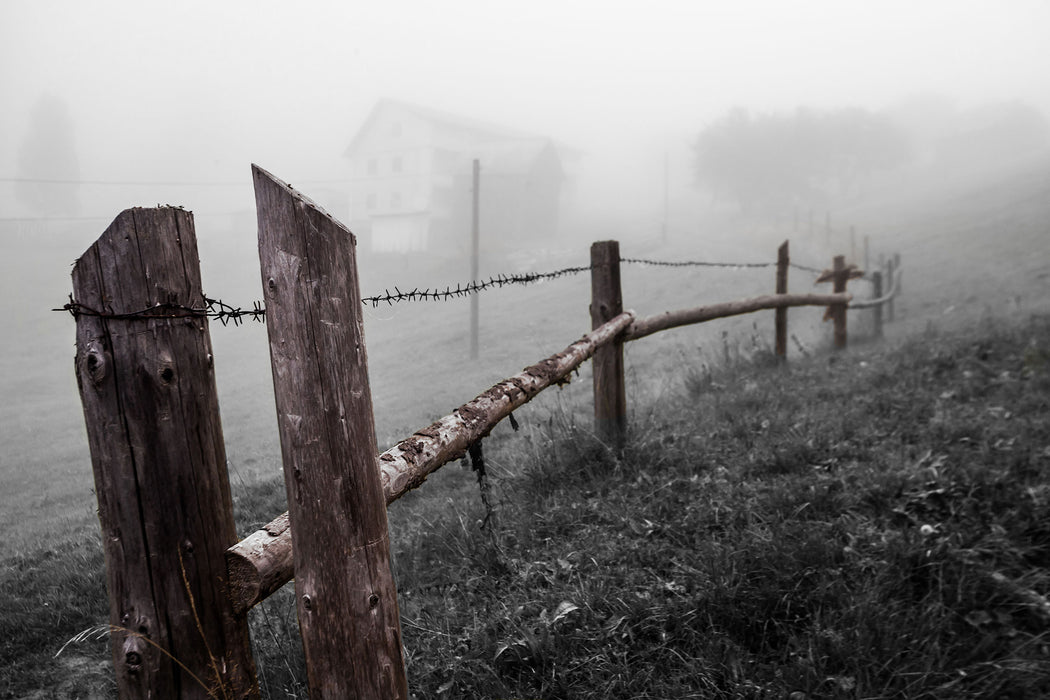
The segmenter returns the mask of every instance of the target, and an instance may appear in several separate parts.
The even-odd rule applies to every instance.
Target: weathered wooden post
[[[882,304],[878,303],[873,306],[873,333],[876,338],[881,338],[883,334]],[[880,299],[882,295],[882,274],[878,271],[872,272],[873,299]]]
[[[896,291],[895,268],[895,260],[891,257],[886,262],[886,286],[891,290]],[[894,322],[894,301],[892,297],[887,302],[886,306],[887,314],[887,322]]]
[[[836,304],[831,307],[834,324],[834,341],[836,349],[843,349],[847,347],[847,306],[843,304]],[[845,293],[850,275],[850,271],[846,266],[844,256],[838,255],[833,257],[833,293]]]
[[[626,402],[623,351],[623,340],[619,339],[596,350],[592,360],[595,421],[596,433],[603,438],[622,448],[626,432]],[[622,297],[620,277],[620,256],[618,241],[600,241],[592,244],[590,253],[592,297],[590,307],[592,329],[596,329],[622,313]]]
[[[386,505],[381,484],[368,375],[354,235],[311,201],[257,166],[253,166],[259,229],[259,248],[280,439],[288,498],[298,614],[311,698],[408,698],[396,591],[391,570]]]
[[[787,357],[787,339],[788,335],[787,314],[787,307],[782,307],[775,310],[775,353],[781,362],[786,361]],[[776,294],[786,294],[788,290],[788,271],[790,262],[789,253],[789,241],[784,241],[778,249],[778,255],[776,273],[775,290]]]
[[[84,410],[103,536],[110,607],[110,637],[119,698],[259,698],[246,619],[233,614],[226,597],[224,550],[237,541],[213,369],[212,351],[201,286],[199,263],[192,214],[179,208],[125,209],[76,263],[72,272],[77,320],[76,373]]]
[[[902,280],[901,261],[901,257],[899,253],[895,253],[893,257],[894,263],[895,285],[894,294],[895,298],[902,290]]]

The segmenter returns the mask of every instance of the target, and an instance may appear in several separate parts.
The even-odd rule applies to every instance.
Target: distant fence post
[[[787,361],[787,338],[788,334],[787,315],[787,307],[775,309],[775,352],[780,361]],[[775,290],[776,294],[786,294],[788,290],[788,271],[790,262],[789,253],[789,241],[784,241],[778,249],[778,255],[776,273]]]
[[[831,307],[834,324],[834,341],[836,349],[843,349],[847,347],[847,306],[843,304],[836,304]],[[846,266],[844,256],[840,255],[833,257],[833,293],[845,293],[850,273]]]
[[[883,334],[882,303],[873,305],[873,333],[876,338],[881,338]],[[882,282],[882,275],[880,271],[875,271],[872,273],[873,299],[881,299],[883,287]]]
[[[72,275],[76,303],[82,306],[76,322],[77,350],[75,367],[82,400],[98,501],[110,605],[110,638],[119,698],[259,698],[246,618],[234,615],[226,596],[225,549],[237,541],[213,369],[212,350],[202,293],[195,231],[191,212],[168,207],[124,210],[75,264]]]
[[[892,290],[896,290],[895,269],[895,260],[891,257],[886,262],[886,286]],[[887,322],[894,322],[894,299],[890,298],[887,302],[886,306],[887,312]]]
[[[599,436],[614,443],[618,448],[622,446],[626,431],[626,402],[623,351],[623,340],[621,339],[597,349],[593,357],[593,388],[596,431]],[[620,275],[620,256],[618,241],[600,241],[592,244],[590,253],[592,297],[590,307],[592,329],[596,329],[622,313],[622,297]]]
[[[290,517],[297,608],[311,698],[408,698],[396,589],[391,570],[386,504],[381,483],[363,330],[363,320],[354,235],[306,198],[259,167],[253,166],[259,229],[259,249],[275,395]]]

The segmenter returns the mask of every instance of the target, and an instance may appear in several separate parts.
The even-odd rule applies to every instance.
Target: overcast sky
[[[586,151],[599,152],[618,142],[632,147],[683,148],[704,123],[734,105],[763,110],[859,105],[877,109],[909,94],[936,92],[967,103],[1018,98],[1047,109],[1050,92],[1050,3],[1045,0],[767,1],[651,1],[407,2],[402,0],[307,2],[230,1],[0,0],[0,178],[16,175],[18,145],[28,129],[32,105],[45,93],[63,99],[74,122],[81,177],[88,179],[249,179],[248,162],[255,161],[289,180],[340,177],[341,154],[377,97],[392,97],[554,136]]]

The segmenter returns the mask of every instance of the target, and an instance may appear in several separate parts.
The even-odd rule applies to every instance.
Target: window
[[[366,198],[366,209],[370,211],[376,209],[376,197],[375,193],[369,193]]]
[[[390,198],[390,206],[392,209],[396,209],[400,208],[401,204],[401,196],[399,192],[392,192]]]
[[[370,158],[367,162],[367,174],[373,176],[378,174],[378,161],[374,158]]]
[[[400,156],[395,156],[392,160],[392,172],[397,173],[401,173],[403,168],[402,157]]]
[[[391,123],[390,133],[392,137],[400,137],[402,133],[402,126],[400,122],[396,121]]]

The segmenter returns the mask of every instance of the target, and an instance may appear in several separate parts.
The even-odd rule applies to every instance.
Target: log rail
[[[633,312],[625,311],[561,351],[498,383],[472,400],[378,456],[378,465],[387,505],[423,483],[428,476],[442,466],[463,456],[471,444],[484,437],[503,419],[551,385],[563,382],[566,376],[592,356],[597,349],[616,340],[636,340],[663,330],[704,321],[766,310],[799,306],[825,306],[850,303],[851,294],[776,294],[664,313],[637,320]],[[229,594],[234,610],[241,614],[265,599],[293,577],[292,541],[288,513],[284,513],[227,550]]]

